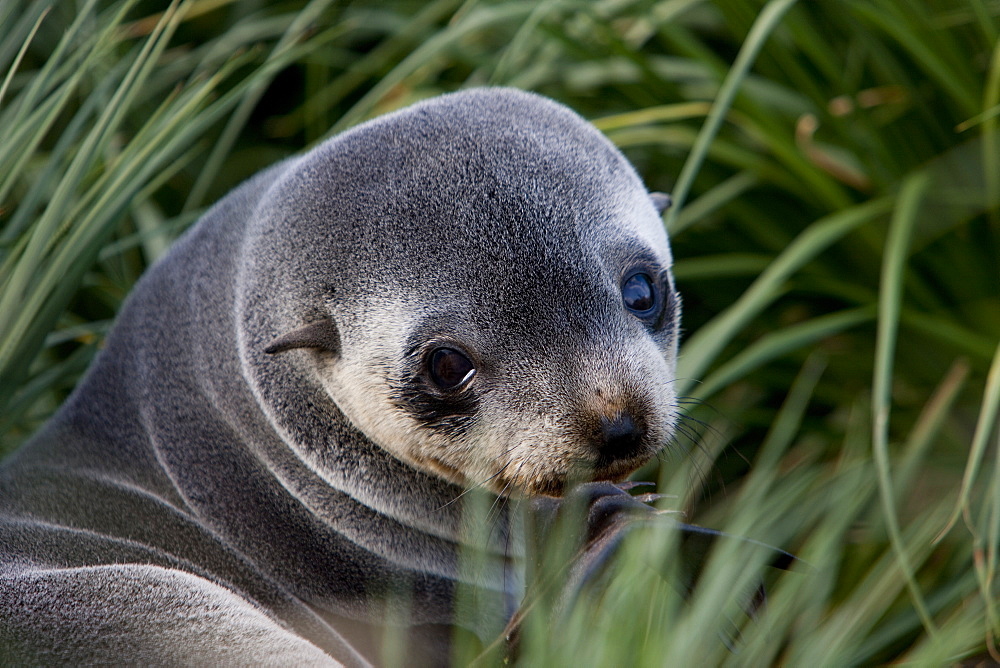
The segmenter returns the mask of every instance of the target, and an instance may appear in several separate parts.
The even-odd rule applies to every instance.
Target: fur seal
[[[491,87],[442,96],[365,123],[253,177],[216,204],[137,284],[96,362],[54,419],[0,468],[0,656],[16,662],[257,663],[362,665],[378,660],[377,631],[391,615],[385,595],[403,589],[410,603],[404,623],[426,661],[442,660],[453,625],[490,639],[498,620],[465,613],[455,601],[459,547],[468,541],[457,500],[470,487],[510,496],[559,496],[571,479],[620,480],[666,445],[679,415],[672,386],[680,315],[668,241],[657,210],[669,200],[650,196],[631,165],[609,141],[574,112],[541,96]],[[474,586],[497,597],[500,629],[518,605],[521,541],[506,519],[479,549],[486,564]]]

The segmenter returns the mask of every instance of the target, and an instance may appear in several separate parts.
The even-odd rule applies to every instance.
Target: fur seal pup
[[[363,665],[378,660],[378,629],[394,616],[386,594],[404,590],[410,605],[404,621],[425,661],[442,661],[453,625],[488,639],[510,618],[521,594],[521,541],[509,522],[501,520],[479,551],[486,565],[472,585],[498,599],[497,619],[459,607],[454,594],[463,574],[457,554],[468,538],[457,499],[472,486],[511,496],[559,495],[571,479],[619,480],[664,447],[678,418],[673,386],[679,315],[668,243],[657,209],[666,200],[651,197],[626,159],[594,127],[563,106],[524,91],[488,87],[439,97],[365,123],[251,178],[214,206],[138,283],[88,374],[52,421],[0,469],[0,656],[14,662],[255,663]]]

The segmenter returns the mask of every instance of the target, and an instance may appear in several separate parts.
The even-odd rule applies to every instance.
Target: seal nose
[[[611,416],[604,415],[600,418],[601,440],[599,447],[601,461],[610,461],[627,458],[634,455],[639,451],[641,442],[645,434],[645,429],[636,424],[636,421],[630,413],[623,411],[619,411]]]

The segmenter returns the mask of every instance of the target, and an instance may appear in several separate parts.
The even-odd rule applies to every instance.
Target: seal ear
[[[649,194],[651,200],[657,212],[661,214],[668,209],[669,209],[672,204],[672,199],[669,194],[658,192],[654,192]]]
[[[339,333],[336,326],[330,318],[323,319],[307,324],[286,333],[273,340],[263,351],[268,354],[274,354],[300,348],[313,348],[325,350],[334,353],[339,353],[340,347]]]

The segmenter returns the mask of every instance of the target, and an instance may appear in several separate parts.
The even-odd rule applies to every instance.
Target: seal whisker
[[[494,473],[486,478],[485,480],[465,489],[455,497],[434,510],[436,512],[441,510],[451,505],[469,493],[476,490],[485,488],[491,482],[502,475],[507,467],[513,462],[509,461],[504,466]],[[502,454],[505,455],[516,449],[517,446],[513,446]],[[508,488],[510,483],[505,484],[504,492]]]
[[[505,494],[511,483],[509,483],[503,490],[502,494],[497,496],[487,513],[486,520],[490,527],[489,538],[493,539],[495,532],[498,528],[504,531],[505,543],[509,527],[500,527],[501,520],[509,504],[509,497]]]

